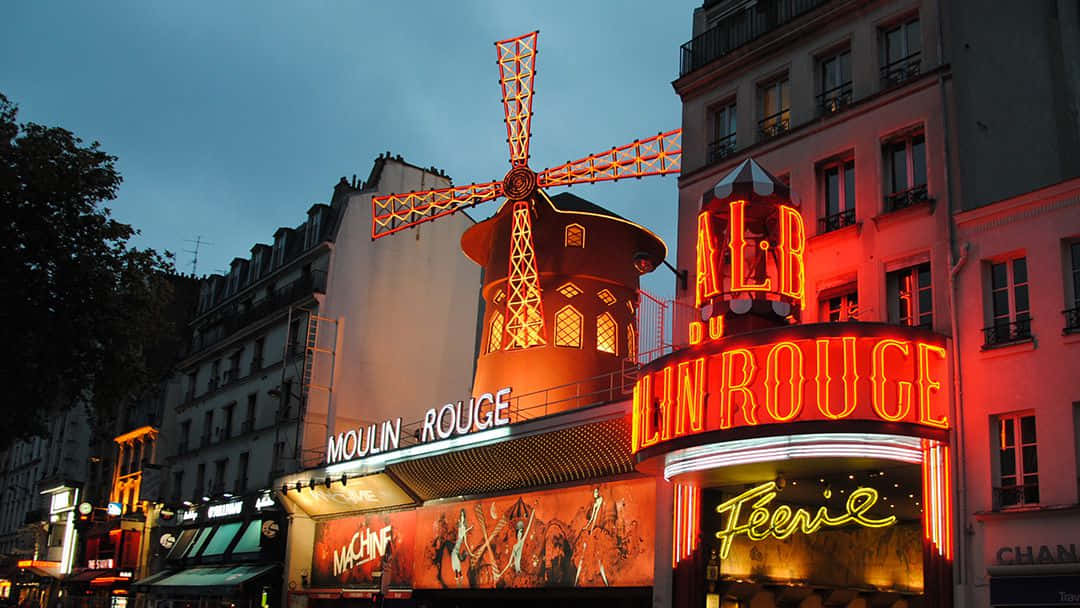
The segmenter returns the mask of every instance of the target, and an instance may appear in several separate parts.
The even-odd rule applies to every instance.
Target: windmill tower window
[[[617,354],[617,325],[614,319],[610,313],[605,312],[597,318],[597,335],[596,342],[598,351],[605,352],[612,354]]]
[[[495,311],[492,315],[489,324],[489,339],[487,352],[491,353],[500,349],[503,337],[503,329],[504,319],[501,312]]]
[[[637,341],[636,332],[632,323],[627,325],[627,358],[631,361],[636,362],[637,356]]]
[[[573,247],[584,248],[585,244],[585,230],[582,225],[574,223],[575,224],[570,224],[565,227],[564,244],[567,247]]]
[[[556,291],[568,299],[570,299],[582,293],[582,290],[571,282],[567,282],[558,288]]]
[[[600,290],[597,294],[598,298],[605,304],[608,306],[612,306],[617,300],[610,290],[606,289]]]
[[[561,347],[581,348],[582,344],[583,324],[583,316],[573,306],[567,305],[557,312],[555,318],[555,345]]]

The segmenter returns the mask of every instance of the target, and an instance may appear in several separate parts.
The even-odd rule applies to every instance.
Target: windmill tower
[[[667,251],[661,240],[646,229],[568,193],[549,198],[544,188],[678,173],[681,165],[681,130],[676,129],[538,172],[528,167],[537,31],[496,43],[511,167],[502,180],[420,192],[372,197],[372,239],[377,239],[501,196],[507,199],[493,217],[472,227],[463,235],[462,246],[468,256],[486,269],[483,290],[486,307],[483,342],[474,383],[474,393],[510,386],[517,396],[620,370],[633,348],[627,340],[635,326],[638,278],[635,261],[648,261],[651,269],[662,261]],[[591,393],[593,389],[579,385],[563,389],[570,394]],[[588,397],[564,402],[566,409],[588,403]],[[559,397],[550,394],[536,398],[548,402]]]

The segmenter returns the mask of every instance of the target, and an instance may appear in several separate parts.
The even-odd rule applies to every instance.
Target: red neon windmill
[[[507,350],[545,344],[544,320],[532,228],[537,189],[628,178],[679,173],[681,164],[681,129],[676,129],[536,173],[528,166],[538,31],[496,43],[511,167],[502,180],[419,192],[372,197],[372,238],[376,239],[502,196],[513,205],[507,282],[505,342]]]

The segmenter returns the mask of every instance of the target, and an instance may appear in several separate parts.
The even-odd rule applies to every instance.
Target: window
[[[846,49],[829,56],[823,57],[819,63],[820,92],[818,96],[819,110],[825,114],[837,112],[850,104],[852,100],[852,86],[850,50]]]
[[[272,265],[275,267],[281,266],[284,261],[286,234],[283,229],[275,238],[272,253]]]
[[[288,338],[288,351],[290,357],[296,355],[300,344],[303,340],[301,336],[300,319],[293,319],[290,324]]]
[[[216,494],[221,493],[224,489],[224,482],[226,475],[226,471],[228,462],[228,458],[216,460],[215,463],[215,471],[212,486],[210,490],[212,494]]]
[[[223,422],[222,435],[221,439],[230,439],[233,435],[233,419],[236,403],[232,402],[224,408],[223,415]]]
[[[819,234],[842,228],[854,224],[855,220],[855,174],[853,158],[842,161],[829,163],[823,166],[820,172],[819,177],[821,183],[820,188],[823,204],[823,215],[819,222]]]
[[[244,452],[239,455],[237,470],[237,477],[235,487],[236,493],[242,493],[247,490],[248,470],[249,466],[250,452]]]
[[[927,179],[925,155],[925,137],[921,130],[888,140],[883,146],[885,187],[885,212],[894,211],[909,207],[919,202],[928,200],[926,183]]]
[[[189,450],[190,442],[191,420],[186,420],[181,423],[181,432],[180,441],[178,447],[178,454],[184,454]]]
[[[281,410],[280,414],[282,419],[289,419],[291,416],[291,408],[293,381],[291,380],[286,380],[283,385],[281,395]]]
[[[246,409],[246,413],[242,428],[242,432],[249,432],[253,430],[255,426],[256,412],[257,393],[252,393],[248,395]]]
[[[610,313],[604,312],[597,319],[597,332],[596,347],[599,351],[617,355],[617,326],[615,321]]]
[[[1037,446],[1035,416],[1031,412],[1003,415],[998,417],[997,424],[998,479],[996,484],[997,507],[1007,507],[1028,504],[1035,504],[1039,502]]]
[[[585,245],[585,228],[579,224],[575,223],[565,226],[564,243],[565,247],[574,247],[583,248]]]
[[[503,341],[503,331],[504,319],[501,311],[494,311],[489,322],[488,353],[494,352],[500,349]]]
[[[253,374],[262,368],[263,357],[263,353],[265,346],[265,337],[261,337],[255,340],[254,345],[250,369],[250,373]]]
[[[730,155],[735,150],[736,142],[736,105],[732,101],[721,105],[711,111],[712,135],[708,150],[708,163],[716,162]]]
[[[886,278],[888,294],[889,322],[932,329],[933,323],[932,311],[933,307],[931,283],[930,263],[926,262],[919,265],[888,273]]]
[[[1068,300],[1068,309],[1064,311],[1065,317],[1065,332],[1074,332],[1080,329],[1080,241],[1073,242],[1068,245],[1068,251],[1071,286],[1071,299]]]
[[[1026,258],[1020,258],[990,264],[990,301],[991,325],[984,329],[984,347],[1031,338],[1030,325],[1030,314]]]
[[[568,282],[559,287],[556,291],[568,299],[570,299],[582,293],[582,290],[571,282]]]
[[[583,324],[583,317],[573,306],[567,305],[557,312],[555,318],[555,346],[577,348],[581,348],[582,344]]]
[[[637,338],[633,323],[627,324],[627,358],[631,361],[636,361],[637,357]]]
[[[307,246],[308,248],[312,247],[318,243],[321,235],[321,225],[322,209],[317,209],[310,214],[307,229]]]
[[[894,86],[920,74],[920,65],[921,35],[919,19],[916,17],[884,29],[881,33],[881,75],[884,87]]]
[[[251,277],[253,281],[261,276],[261,272],[263,263],[263,253],[262,249],[257,249],[252,252],[251,265],[250,263],[251,271]]]
[[[183,470],[173,471],[173,489],[172,493],[175,500],[178,501],[183,497],[183,488],[184,474]]]
[[[605,304],[610,307],[614,304],[617,300],[610,290],[605,288],[601,290],[597,293],[597,297]]]
[[[840,294],[825,298],[822,302],[822,310],[821,317],[822,321],[835,322],[840,322],[857,320],[859,315],[858,306],[858,295],[853,286],[851,289]]]
[[[759,122],[759,131],[762,139],[767,139],[786,133],[790,128],[790,113],[789,82],[786,75],[781,79],[776,80],[760,87],[761,111],[762,118]]]
[[[205,446],[210,444],[212,436],[214,414],[212,410],[204,413],[204,419],[201,445]]]
[[[208,380],[208,391],[214,390],[217,388],[220,376],[221,360],[219,359],[212,362],[210,376]]]
[[[194,490],[194,497],[201,497],[205,495],[204,490],[206,467],[205,463],[200,463],[197,468],[196,478],[196,482]]]
[[[187,401],[191,401],[195,398],[197,377],[197,371],[195,372],[190,372],[188,375],[188,380]]]
[[[225,379],[226,383],[238,380],[240,376],[240,360],[243,354],[243,348],[239,348],[230,356],[229,363],[229,368],[226,372]]]

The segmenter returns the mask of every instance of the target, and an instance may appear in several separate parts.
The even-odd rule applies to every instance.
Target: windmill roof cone
[[[478,394],[509,386],[515,395],[514,410],[531,405],[522,395],[561,385],[577,397],[545,409],[545,413],[625,396],[621,384],[609,377],[584,385],[579,381],[619,370],[636,357],[637,268],[654,268],[667,255],[665,245],[648,230],[575,196],[564,193],[551,198],[543,191],[549,187],[678,173],[681,165],[681,129],[675,129],[535,173],[529,166],[533,91],[538,32],[496,42],[511,168],[502,180],[372,198],[372,239],[380,238],[495,198],[507,198],[493,217],[466,231],[461,244],[467,255],[485,268],[483,295],[486,302],[483,335],[473,391]],[[538,401],[559,400],[551,390],[537,397]],[[608,395],[599,394],[601,384],[609,388]]]

